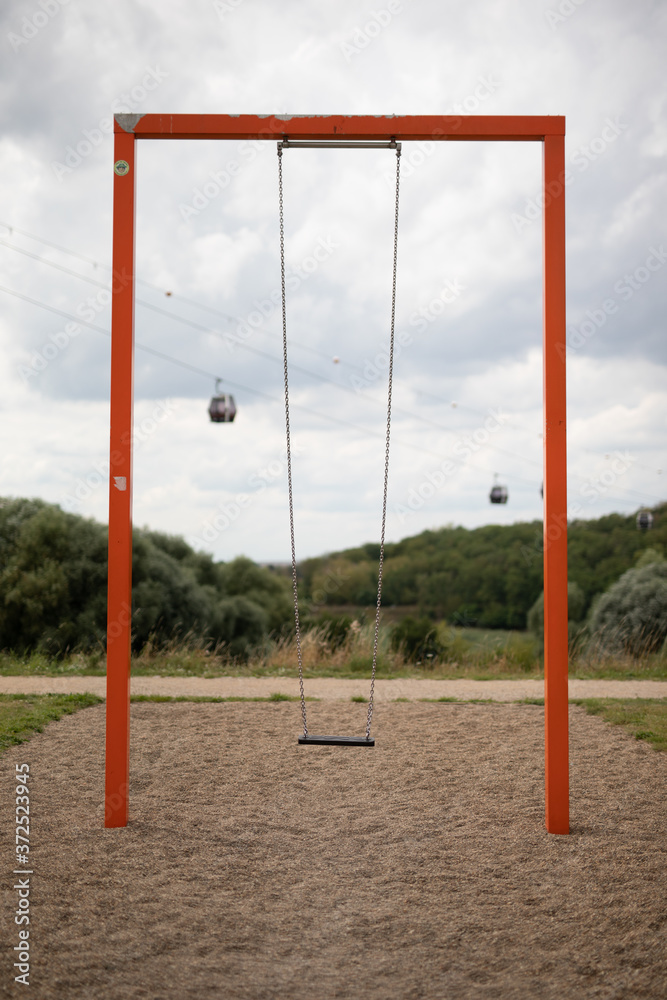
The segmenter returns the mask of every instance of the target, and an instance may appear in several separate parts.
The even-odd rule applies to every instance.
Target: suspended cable
[[[165,295],[171,296],[195,307],[206,311],[225,319],[231,323],[239,323],[239,317],[232,316],[217,308],[196,300],[191,299],[181,293],[174,293],[158,285],[136,276],[136,283],[149,287]],[[0,222],[5,227],[29,238],[89,263],[98,268],[112,272],[112,266],[77,253],[67,248],[7,224]],[[23,254],[62,271],[89,283],[108,288],[108,284],[101,282],[42,257],[6,241],[0,240],[0,244],[16,252]],[[329,355],[310,346],[299,342],[294,342],[300,349],[305,351],[330,360]],[[280,335],[276,332],[258,328],[256,332],[279,339]],[[346,362],[342,362],[347,366],[359,371],[359,367]],[[151,308],[150,304],[143,302],[141,303]]]
[[[112,272],[111,266],[81,253],[5,222],[0,222],[11,234],[16,233],[69,255],[108,272]],[[100,281],[0,239],[0,245],[29,257],[39,262],[100,288],[109,289],[109,283]],[[77,322],[109,337],[109,331],[83,321],[79,317],[62,311],[3,286],[2,291]],[[224,338],[224,334],[192,321],[137,298],[137,304],[199,330]],[[202,375],[211,376],[203,370],[141,344],[136,344],[140,350]],[[322,375],[294,365],[295,369],[344,391],[353,393],[355,397],[381,404],[367,395],[362,396],[354,390]],[[359,430],[363,433],[378,437],[378,433],[350,422],[311,410],[299,404],[301,409],[323,419]],[[238,317],[234,317],[218,309],[176,293],[174,297],[233,322],[238,322]],[[542,468],[542,462],[486,442],[485,447],[527,463]],[[453,429],[446,427],[411,411],[394,408],[395,412],[404,414],[447,433],[453,433]],[[276,402],[275,398],[263,392],[226,380],[231,384],[251,393]],[[244,347],[274,362],[281,363],[279,358],[240,342],[239,346]],[[163,287],[137,277],[135,282],[165,294],[170,294]],[[422,389],[415,389],[416,393],[446,404],[453,405],[440,396]],[[660,500],[660,498],[626,487],[618,487],[625,493],[631,493],[639,497]],[[441,457],[429,449],[397,441],[402,446],[411,448],[433,456]],[[464,460],[460,461],[453,457],[448,459],[458,465],[482,470],[482,467]],[[328,359],[328,355],[308,346],[294,342],[295,346]],[[463,404],[455,406],[481,417],[489,415]],[[570,477],[585,483],[591,478],[570,471]],[[266,336],[281,337],[274,331],[259,328],[256,332]],[[535,481],[514,475],[512,480],[535,486]],[[345,362],[347,367],[360,372],[359,367]],[[629,502],[613,496],[608,497],[621,502]]]
[[[321,743],[324,738],[328,745],[350,744],[360,742],[348,737],[309,737],[308,733],[304,687],[299,615],[298,586],[295,540],[291,453],[290,410],[288,368],[284,212],[283,185],[283,148],[288,144],[286,140],[277,145],[279,173],[279,216],[282,323],[284,385],[286,432],[286,445],[293,591],[296,640],[303,734],[298,743]],[[396,183],[392,289],[385,450],[381,530],[376,609],[370,690],[365,738],[362,742],[373,745],[370,735],[373,713],[379,630],[384,556],[389,466],[395,325],[400,165],[401,146],[392,140],[391,146],[396,149]]]
[[[197,322],[164,309],[139,298],[135,297],[136,304],[190,327],[226,340],[225,334]],[[1,245],[96,286],[109,290],[109,283],[101,282],[21,248],[16,247],[0,239]],[[373,405],[384,406],[381,402],[368,395],[360,396],[356,390],[321,374],[292,363],[292,368],[310,377],[333,386],[337,389]],[[281,363],[280,358],[252,345],[241,341],[235,342],[235,346],[277,364]],[[396,409],[396,413],[401,413],[437,429],[447,432],[452,430],[427,417],[402,409]],[[329,357],[322,352],[314,351],[319,356]],[[524,459],[530,463],[541,465],[533,460]],[[271,331],[263,331],[268,335],[274,336]]]
[[[137,341],[136,346],[138,350],[209,379],[221,378],[225,383],[274,403],[282,405],[282,401],[266,392],[217,375]],[[70,313],[14,290],[0,285],[0,291],[67,319],[110,338],[110,331]],[[434,457],[441,463],[446,460],[461,468],[471,468],[487,473],[488,469],[466,459],[461,459],[453,455],[443,456],[442,452],[438,452],[420,445],[395,438],[395,445]],[[303,405],[294,403],[295,407],[326,422],[333,423],[355,430],[366,436],[383,437],[382,433],[347,420],[317,411]],[[514,475],[512,479],[535,488],[537,482]],[[620,503],[629,503],[630,501],[612,494],[605,494],[608,498]],[[660,502],[661,498],[645,493],[641,493],[642,497]],[[588,482],[587,478],[571,474],[584,482]],[[621,487],[622,491],[626,492],[625,488]]]
[[[0,244],[6,247],[93,285],[109,291],[110,285],[105,282],[101,282],[21,248],[16,247],[0,239]],[[192,320],[178,315],[139,298],[135,298],[136,304],[197,330],[225,339],[225,334]],[[360,396],[356,389],[343,385],[328,377],[292,363],[292,368],[310,377],[333,386],[337,389],[373,405],[384,406],[381,402],[368,395]],[[421,415],[405,409],[394,407],[395,413],[404,415],[446,433],[452,433],[452,429]],[[239,342],[236,346],[279,365],[281,359],[249,344]],[[489,445],[494,450],[541,468],[541,462],[502,448],[496,445]],[[269,335],[271,331],[263,331]],[[323,356],[322,352],[314,352]]]

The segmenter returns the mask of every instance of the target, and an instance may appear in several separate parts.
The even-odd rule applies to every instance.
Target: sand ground
[[[659,1000],[667,996],[665,785],[667,756],[571,705],[572,826],[570,836],[547,835],[543,823],[543,708],[516,704],[392,703],[378,700],[372,749],[297,747],[300,713],[294,703],[139,703],[132,706],[131,821],[127,829],[105,830],[102,825],[104,705],[62,719],[2,758],[1,824],[5,872],[13,870],[14,764],[27,762],[31,773],[31,997],[47,1000],[160,998],[367,998],[373,1000],[436,998]],[[309,705],[311,732],[362,733],[366,707],[334,700]],[[16,893],[9,873],[4,877],[0,997],[21,995],[11,970]]]
[[[544,697],[544,681],[536,679],[475,681],[468,679],[440,680],[438,679],[377,679],[375,686],[375,701],[393,701],[399,698],[412,699],[450,697],[462,700],[479,699],[492,699],[496,701],[509,701]],[[267,697],[274,692],[294,696],[299,694],[298,678],[282,677],[224,677],[212,678],[190,677],[135,677],[131,678],[131,694],[136,695],[165,695],[175,697]],[[61,677],[27,676],[0,676],[0,693],[92,693],[104,697],[106,693],[106,678],[89,676]],[[569,698],[609,697],[620,698],[667,698],[667,681],[653,680],[587,680],[569,679]],[[311,678],[305,681],[306,696],[328,701],[348,700],[352,697],[368,697],[370,681],[364,679]]]

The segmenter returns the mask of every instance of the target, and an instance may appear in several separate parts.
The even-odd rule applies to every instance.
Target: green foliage
[[[212,625],[214,596],[212,592],[198,585],[192,575],[177,557],[170,552],[174,548],[167,536],[140,530],[133,533],[133,649],[138,650],[150,640],[154,643],[162,643],[178,632],[208,632]]]
[[[583,590],[576,582],[568,581],[568,623],[578,623],[582,621],[585,615],[585,596]],[[544,636],[544,592],[542,591],[528,613],[526,623],[528,630],[542,640]]]
[[[396,651],[401,650],[406,659],[412,662],[422,662],[439,658],[443,651],[443,647],[438,638],[436,625],[428,618],[424,617],[417,619],[408,615],[394,626],[391,633],[391,648]]]
[[[372,654],[354,654],[346,661],[345,668],[345,672],[349,674],[362,676],[367,678],[371,677],[372,671],[373,659]],[[383,655],[379,653],[376,662],[376,666],[377,676],[392,676],[392,671],[390,662]]]
[[[656,548],[650,547],[641,552],[636,560],[635,567],[638,568],[660,562],[665,562],[665,558],[661,551]]]
[[[624,572],[632,567],[650,545],[663,549],[667,541],[667,503],[652,508],[655,528],[649,533],[637,532],[634,514],[628,516],[610,514],[596,520],[574,521],[568,527],[568,576],[581,586],[586,596],[586,611],[588,612],[595,596],[607,590]]]
[[[38,500],[0,499],[0,648],[24,655],[66,656],[75,651],[104,653],[106,630],[106,527]],[[224,564],[193,550],[182,538],[145,530],[135,530],[133,550],[133,649],[166,648],[171,641],[203,642],[242,660],[254,649],[264,650],[267,637],[293,621],[290,578],[240,558]],[[455,526],[428,532],[385,546],[383,605],[418,607],[418,616],[471,628],[521,630],[542,589],[542,524],[535,522],[470,530]],[[575,521],[569,527],[569,566],[576,607],[570,592],[570,629],[581,637],[583,626],[571,624],[582,620],[595,598],[634,565],[640,572],[660,558],[667,547],[667,504],[654,509],[654,529],[648,534],[637,532],[633,516],[609,515],[596,521]],[[299,568],[301,600],[310,602],[310,620],[323,628],[322,638],[332,652],[343,649],[350,635],[349,616],[335,615],[332,605],[374,606],[376,599],[379,548],[373,543],[305,562]],[[437,655],[452,662],[461,659],[458,648],[436,637]]]
[[[445,527],[386,545],[383,576],[383,606],[418,606],[420,614],[468,627],[476,625],[485,629],[524,629],[528,612],[538,599],[543,587],[543,525],[539,521],[504,526],[490,525],[471,530],[460,527]],[[653,508],[654,528],[647,534],[636,531],[635,516],[607,515],[597,520],[576,520],[568,526],[569,578],[578,588],[577,620],[583,621],[595,596],[603,592],[651,546],[659,550],[667,548],[667,504]],[[376,596],[378,546],[368,545],[304,562],[299,566],[301,595],[316,605],[340,605],[373,606]]]
[[[352,617],[344,614],[340,615],[324,612],[317,616],[304,616],[300,622],[302,631],[313,629],[317,630],[330,649],[335,651],[346,643],[353,621]]]
[[[291,586],[287,577],[277,575],[254,563],[246,557],[239,557],[227,564],[219,563],[216,567],[218,574],[217,587],[220,592],[232,596],[243,596],[263,610],[266,616],[266,628],[273,633],[279,631],[285,623],[292,620],[294,613]]]
[[[583,622],[585,615],[586,599],[582,589],[576,582],[568,581],[568,643],[570,657],[574,657],[581,652],[586,643],[588,632],[587,626]],[[528,613],[526,621],[527,629],[538,639],[540,650],[543,650],[544,638],[544,592],[542,592]]]
[[[39,500],[0,499],[0,648],[27,655],[31,652],[62,656],[69,651],[103,650],[106,638],[107,528]],[[133,648],[136,652],[148,644],[160,648],[176,637],[199,637],[213,644],[222,644],[233,658],[244,658],[291,617],[290,581],[241,557],[227,564],[215,563],[209,555],[194,552],[182,538],[145,530],[133,531]]]
[[[486,676],[495,676],[500,672],[505,674],[509,671],[513,673],[530,674],[540,670],[539,645],[531,634],[503,630],[485,631],[470,627],[464,628],[441,627],[438,634],[442,649],[441,659],[452,664],[456,667],[463,665],[468,667],[473,665]]]
[[[37,500],[1,500],[0,505],[0,647],[19,650],[36,649],[57,653],[76,644],[94,645],[104,637],[106,623],[106,532],[101,526]]]
[[[348,558],[348,553],[344,553],[312,568],[310,575],[310,596],[312,604],[317,607],[324,604],[357,604],[369,605],[375,603],[377,596],[378,567],[375,560],[370,561],[364,551],[357,553],[358,558]]]
[[[224,598],[217,603],[212,620],[209,626],[209,632],[217,641],[225,643],[225,651],[234,659],[245,660],[253,649],[259,646],[268,634],[268,616],[262,607],[243,595],[238,594],[234,596]]]
[[[659,650],[667,639],[667,561],[663,560],[629,570],[598,599],[591,613],[589,625],[592,643],[599,649],[612,653],[623,652],[633,656],[639,656]]]

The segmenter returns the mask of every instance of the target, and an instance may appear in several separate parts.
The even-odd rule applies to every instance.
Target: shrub
[[[4,500],[0,501],[0,647],[23,651],[35,649],[56,654],[78,645],[93,647],[104,638],[106,621],[106,532],[104,527],[38,500]]]
[[[586,600],[583,590],[577,583],[568,581],[568,622],[573,624],[581,621],[584,614]],[[544,591],[540,595],[528,612],[526,624],[528,630],[543,641],[544,635]],[[578,629],[569,629],[570,633],[578,632]]]
[[[218,590],[229,596],[243,595],[266,612],[267,628],[273,632],[279,632],[286,623],[293,622],[294,614],[291,581],[288,577],[275,574],[266,568],[256,564],[246,557],[240,556],[228,563],[215,564],[218,574]]]
[[[624,652],[632,656],[638,656],[660,650],[667,638],[667,561],[662,560],[628,570],[596,601],[591,612],[589,623],[592,642],[602,650],[612,653]]]
[[[210,630],[211,635],[216,641],[224,643],[223,653],[236,660],[246,660],[251,652],[259,646],[268,634],[268,618],[266,612],[254,602],[241,595],[222,598],[215,610]]]
[[[414,662],[438,658],[443,654],[443,647],[438,638],[436,625],[428,618],[424,617],[418,619],[408,616],[403,619],[393,627],[391,634],[391,646],[394,651],[402,650],[406,659]]]
[[[653,547],[649,547],[640,553],[635,562],[635,568],[640,568],[644,566],[659,562],[664,562],[665,558],[661,550]]]
[[[347,640],[353,620],[349,615],[337,615],[325,612],[316,617],[305,616],[301,620],[301,630],[304,632],[310,629],[317,629],[321,637],[327,644],[332,651],[339,649]]]
[[[41,501],[0,498],[0,648],[19,652],[40,651],[59,656],[73,650],[104,649],[106,637],[107,555],[107,527]],[[278,631],[292,613],[289,581],[243,557],[226,564],[215,563],[210,555],[195,552],[182,538],[144,529],[133,530],[132,648],[137,651],[147,644],[161,649],[179,636],[223,643],[231,656],[241,659],[265,640],[270,631]]]

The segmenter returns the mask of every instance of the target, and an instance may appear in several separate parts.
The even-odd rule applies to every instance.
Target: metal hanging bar
[[[283,149],[296,148],[354,148],[377,149],[392,149],[396,150],[400,153],[401,147],[401,143],[392,138],[390,141],[377,141],[331,140],[292,140],[286,137],[279,144]]]

